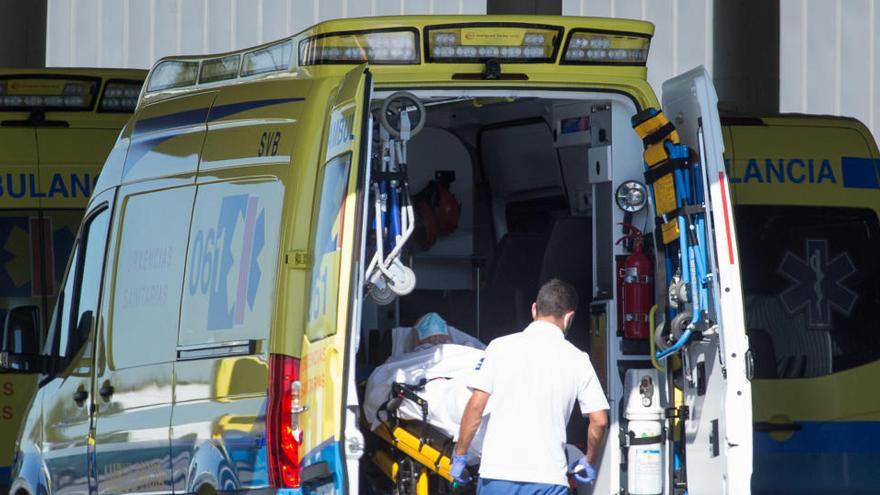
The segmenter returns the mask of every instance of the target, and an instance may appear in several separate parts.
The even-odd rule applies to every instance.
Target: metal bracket
[[[289,266],[292,269],[306,270],[309,269],[311,262],[308,252],[304,250],[296,250],[285,253],[285,264]]]

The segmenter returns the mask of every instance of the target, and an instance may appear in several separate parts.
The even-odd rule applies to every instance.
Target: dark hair
[[[536,299],[536,310],[538,316],[551,316],[557,318],[562,318],[567,312],[576,311],[578,303],[578,296],[575,288],[571,285],[557,278],[553,278],[541,286]]]

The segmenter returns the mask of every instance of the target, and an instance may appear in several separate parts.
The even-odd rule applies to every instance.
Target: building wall
[[[282,38],[323,20],[342,17],[411,14],[486,14],[486,0],[48,0],[46,66],[118,67],[149,68],[155,60],[167,55],[216,53],[239,49]]]
[[[648,80],[659,94],[662,82],[667,79],[700,65],[704,65],[711,75],[713,68],[713,0],[562,0],[562,11],[564,15],[573,15],[626,18],[652,21],[655,25],[655,35],[651,43],[648,64]]]
[[[875,32],[880,24],[880,0],[781,0],[780,51],[780,111],[854,116],[872,129],[875,139],[880,139],[880,50],[880,36]]]

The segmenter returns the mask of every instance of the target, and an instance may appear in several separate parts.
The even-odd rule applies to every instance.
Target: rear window
[[[880,231],[877,214],[871,209],[788,206],[737,206],[735,213],[742,268],[742,281],[745,295],[746,321],[750,344],[755,356],[758,378],[797,378],[821,376],[866,364],[880,359],[880,336],[877,331],[876,307],[880,307],[880,260]]]

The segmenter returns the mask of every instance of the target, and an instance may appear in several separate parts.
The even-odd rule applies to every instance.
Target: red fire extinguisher
[[[641,231],[632,225],[625,224],[624,227],[629,230],[628,234],[617,241],[619,243],[626,239],[632,239],[633,250],[619,269],[618,278],[621,310],[619,314],[621,319],[618,325],[622,328],[624,339],[648,339],[650,334],[649,325],[649,313],[653,303],[653,263],[643,249],[643,235]]]

